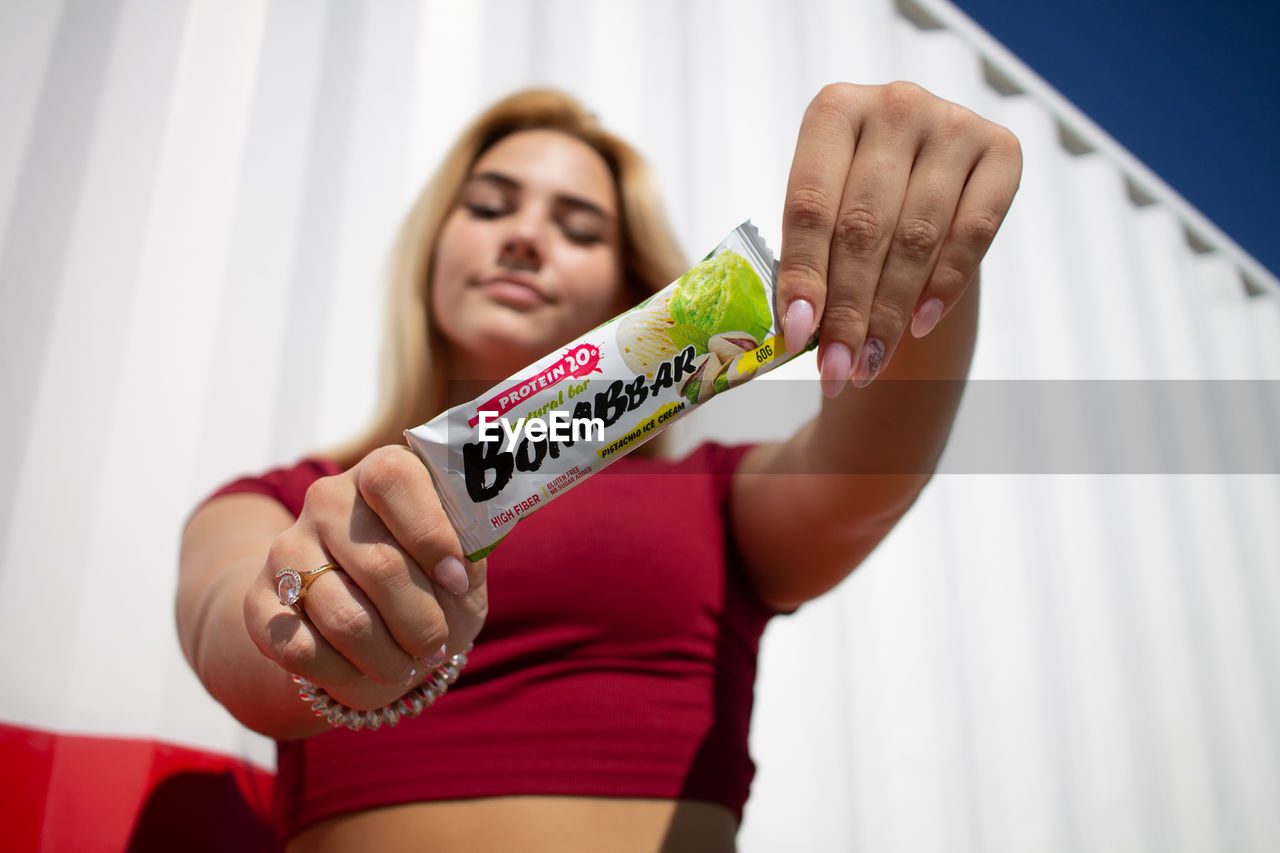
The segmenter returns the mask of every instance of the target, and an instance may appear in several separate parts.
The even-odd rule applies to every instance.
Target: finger
[[[281,608],[278,602],[271,608],[269,594],[261,596],[252,593],[246,597],[245,613],[247,626],[252,626],[261,611],[269,608],[269,613],[258,632],[250,631],[263,653],[292,675],[311,681],[341,703],[357,709],[379,708],[396,699],[413,685],[413,681],[393,686],[382,686],[367,677],[327,643],[316,628],[294,608]]]
[[[944,237],[948,233],[968,174],[979,154],[978,147],[934,142],[925,144],[915,162],[869,312],[865,337],[858,355],[854,360],[853,385],[864,388],[889,362],[926,287],[940,253]]]
[[[285,535],[274,544],[266,565],[245,596],[244,615],[247,631],[261,652],[288,672],[311,680],[354,707],[376,707],[394,697],[395,689],[380,688],[366,677],[362,671],[328,642],[314,623],[305,616],[301,608],[284,606],[277,597],[276,572],[283,567],[322,565],[330,560],[328,555],[313,546],[308,547]],[[315,591],[331,584],[341,586],[337,572],[330,571],[316,578],[303,602]]]
[[[1022,159],[1016,138],[1005,130],[974,167],[963,190],[948,234],[928,282],[917,303],[912,321],[912,335],[918,338],[928,334],[945,314],[957,303],[974,277],[1008,212],[1020,180]]]
[[[917,130],[891,120],[880,120],[869,126],[854,157],[831,247],[830,282],[821,334],[820,353],[824,390],[838,392],[853,371],[838,372],[831,364],[836,359],[842,368],[856,364],[858,355],[873,346],[877,359],[885,354],[880,341],[867,341],[867,334],[892,236],[897,226],[920,143]]]
[[[483,560],[473,565],[464,559],[457,534],[444,511],[427,469],[407,447],[387,447],[373,453],[361,463],[357,484],[363,497],[402,552],[408,578],[417,589],[399,587],[408,606],[374,597],[390,627],[402,646],[416,655],[427,657],[445,642],[453,652],[463,650],[481,628],[487,606]],[[430,601],[417,598],[424,594]]]
[[[826,300],[830,246],[845,182],[858,134],[855,86],[833,85],[823,89],[808,107],[802,121],[788,181],[783,216],[776,301],[783,318],[784,341],[789,352],[795,353],[804,349],[822,315]]]
[[[383,683],[399,683],[412,678],[420,660],[432,657],[448,639],[449,627],[437,600],[436,588],[363,499],[357,497],[350,517],[341,530],[321,526],[320,537],[351,583],[350,599],[369,611],[366,626],[364,616],[351,623],[341,611],[319,615],[320,598],[308,601],[308,613],[335,646],[348,655],[370,677]],[[334,599],[333,607],[350,606],[348,601]],[[338,636],[329,636],[330,625],[342,631]],[[441,589],[439,595],[451,595]]]
[[[468,575],[470,587],[468,593],[462,596],[448,595],[438,595],[438,601],[449,627],[447,650],[450,655],[467,650],[476,638],[485,623],[488,611],[488,602],[486,580],[486,569],[487,561],[482,559],[473,563],[462,561]]]
[[[371,565],[382,568],[395,556],[388,557],[387,548],[373,547],[385,544],[388,534],[359,496],[352,472],[320,479],[309,488],[297,526],[273,544],[272,555],[295,559],[300,555],[318,554],[321,563],[335,563],[344,571],[327,573],[317,578],[300,604],[311,622],[329,644],[369,678],[382,685],[404,682],[414,668],[413,655],[401,649],[363,587],[376,588],[378,579],[363,575]]]
[[[427,571],[432,580],[455,595],[463,595],[468,591],[469,581],[458,537],[441,504],[433,482],[425,466],[407,447],[384,447],[372,453],[362,461],[357,478],[357,485],[360,495],[410,557]]]
[[[307,618],[327,643],[364,675],[378,684],[387,685],[405,684],[414,678],[416,666],[415,657],[400,646],[392,635],[379,609],[345,566],[342,571],[326,573],[315,581],[300,605]],[[361,572],[358,562],[340,548],[331,550],[330,560],[341,566],[343,560],[356,567],[357,575]]]

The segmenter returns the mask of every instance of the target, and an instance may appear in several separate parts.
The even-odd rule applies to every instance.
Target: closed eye
[[[555,217],[562,231],[571,242],[580,245],[590,245],[599,243],[605,240],[612,225],[612,217],[595,205],[578,199],[562,197],[557,201]]]
[[[585,231],[576,229],[566,226],[562,226],[562,230],[565,235],[570,241],[580,245],[590,245],[599,243],[603,241],[603,236],[593,231]]]
[[[505,208],[493,205],[471,202],[467,202],[463,204],[470,213],[470,214],[480,219],[490,220],[498,218],[507,212]]]

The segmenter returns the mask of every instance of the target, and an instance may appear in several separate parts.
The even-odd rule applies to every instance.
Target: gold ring
[[[292,606],[300,604],[310,586],[318,576],[328,571],[341,569],[336,564],[326,564],[318,568],[301,573],[291,568],[285,568],[275,574],[277,596],[281,604],[285,606]]]

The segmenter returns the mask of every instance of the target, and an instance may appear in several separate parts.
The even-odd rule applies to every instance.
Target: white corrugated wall
[[[137,734],[272,759],[269,744],[243,731],[203,693],[179,656],[171,618],[177,541],[185,514],[215,484],[344,437],[359,426],[374,398],[383,262],[397,220],[451,137],[481,105],[519,86],[553,84],[580,95],[654,161],[687,252],[698,256],[747,216],[776,244],[787,168],[801,111],[823,82],[913,80],[1016,131],[1027,163],[1019,198],[984,267],[982,328],[974,377],[995,380],[1280,380],[1280,289],[1269,275],[943,0],[786,2],[359,2],[355,0],[7,0],[0,4],[0,382],[0,721],[70,732]],[[1268,851],[1280,848],[1280,531],[1280,476],[1255,474],[982,473],[961,465],[936,479],[909,517],[846,585],[768,629],[752,744],[760,769],[741,836],[744,851]],[[1242,406],[1200,411],[1208,435],[1254,425],[1275,457],[1276,395],[1264,393]],[[679,441],[749,434],[712,408]],[[779,434],[781,423],[755,424],[750,434]]]

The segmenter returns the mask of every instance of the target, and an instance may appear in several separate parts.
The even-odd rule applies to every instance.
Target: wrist
[[[299,697],[317,717],[334,727],[344,727],[354,730],[365,728],[376,730],[384,725],[395,726],[404,718],[415,718],[434,703],[456,681],[467,662],[468,649],[452,656],[439,665],[424,682],[393,702],[383,707],[370,710],[358,710],[340,703],[321,688],[298,675],[291,676],[299,689]]]

